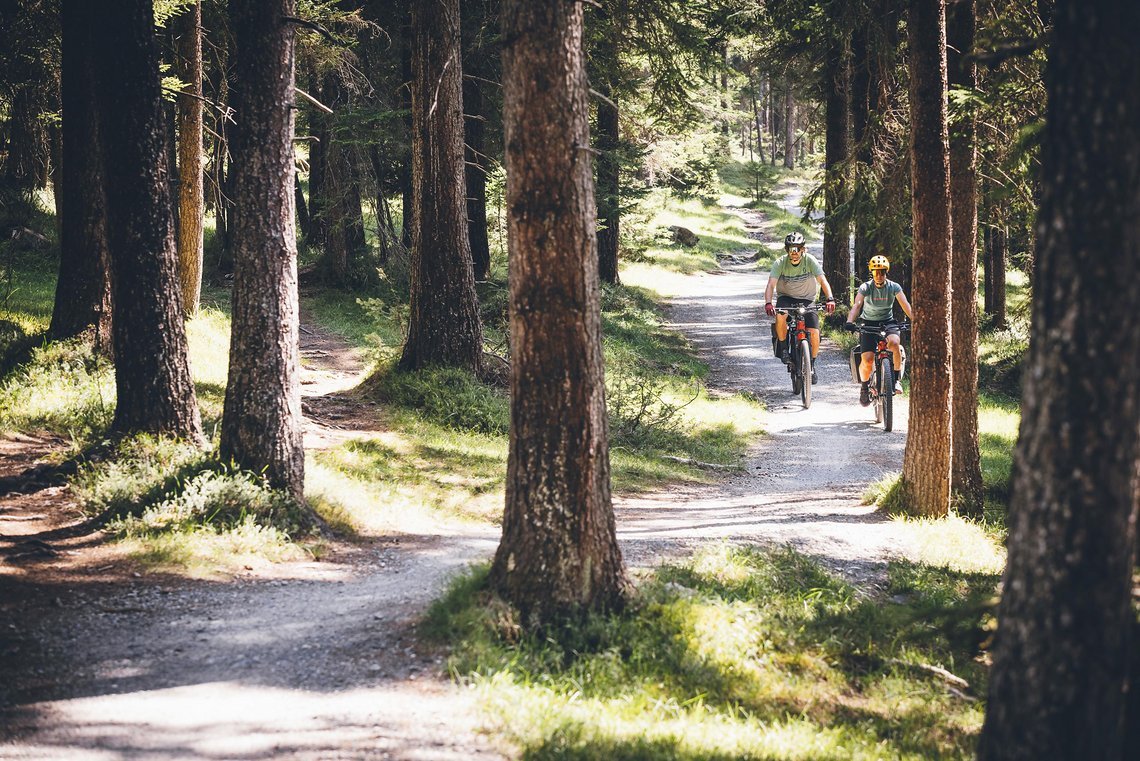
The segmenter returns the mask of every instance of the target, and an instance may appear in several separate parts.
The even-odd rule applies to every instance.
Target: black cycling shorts
[[[865,327],[871,328],[881,326],[885,326],[888,335],[900,335],[900,329],[897,322],[893,320],[879,321],[870,321],[866,320],[862,322]],[[862,352],[875,352],[877,348],[877,344],[879,339],[878,335],[865,333],[860,333],[860,348]]]
[[[788,309],[800,306],[810,306],[815,301],[807,299],[801,299],[785,296],[778,296],[775,305],[778,308],[784,308]],[[819,318],[817,312],[811,311],[804,315],[806,328],[819,329]]]

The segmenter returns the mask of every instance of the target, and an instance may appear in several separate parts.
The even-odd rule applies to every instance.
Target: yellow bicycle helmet
[[[869,264],[869,269],[872,274],[878,270],[882,270],[887,273],[890,269],[890,262],[885,256],[879,255],[871,257]]]

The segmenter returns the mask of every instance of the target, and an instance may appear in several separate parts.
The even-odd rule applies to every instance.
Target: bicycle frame
[[[821,304],[811,304],[792,307],[776,307],[776,313],[787,316],[786,332],[785,339],[779,343],[787,350],[789,358],[788,370],[791,376],[793,393],[800,394],[804,408],[810,407],[812,382],[811,375],[811,347],[809,333],[806,324],[806,317],[809,313],[821,311]]]
[[[895,378],[893,368],[893,354],[889,347],[887,326],[869,327],[859,324],[859,334],[873,335],[877,337],[871,371],[867,379],[868,393],[875,411],[876,421],[884,423],[884,430],[888,432],[893,428],[893,403]],[[900,334],[910,328],[909,323],[897,323],[891,327],[897,327]]]

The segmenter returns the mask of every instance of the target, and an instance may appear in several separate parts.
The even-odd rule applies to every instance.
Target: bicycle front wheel
[[[812,392],[811,359],[811,352],[809,342],[805,340],[800,342],[799,351],[799,371],[801,376],[800,391],[801,399],[804,409],[810,408]]]
[[[894,374],[892,361],[889,356],[879,359],[880,367],[880,397],[882,405],[882,420],[885,432],[892,432],[893,424]]]

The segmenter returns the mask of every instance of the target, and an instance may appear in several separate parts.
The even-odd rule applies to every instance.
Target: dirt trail
[[[0,759],[293,759],[301,761],[337,759],[492,759],[511,755],[482,732],[472,694],[450,683],[440,671],[441,657],[414,642],[414,624],[453,573],[493,552],[499,531],[444,523],[339,549],[330,560],[251,570],[247,576],[220,583],[139,576],[107,556],[97,537],[68,530],[79,522],[62,487],[34,485],[32,495],[0,494],[0,609]],[[726,265],[720,272],[692,277],[690,291],[670,308],[671,321],[691,338],[711,367],[711,387],[750,390],[768,402],[770,433],[750,451],[745,470],[720,483],[616,500],[619,537],[630,565],[649,566],[712,541],[791,543],[871,590],[880,580],[887,555],[905,552],[891,525],[857,502],[865,484],[900,465],[906,426],[905,402],[894,433],[887,435],[857,403],[844,358],[826,346],[811,410],[799,408],[782,365],[771,357],[767,326],[756,315],[765,276],[751,265]],[[384,427],[376,409],[344,393],[358,382],[363,360],[342,342],[309,324],[302,333],[307,446],[319,449]],[[0,445],[0,477],[20,471],[53,441]],[[50,537],[49,551],[36,552],[35,537]]]

